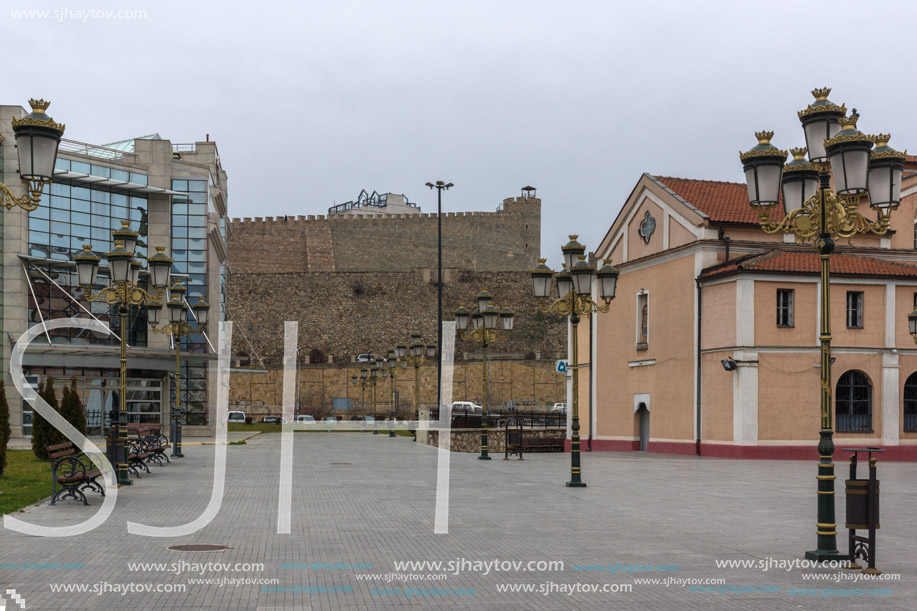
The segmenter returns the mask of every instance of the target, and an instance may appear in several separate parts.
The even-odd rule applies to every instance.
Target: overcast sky
[[[567,233],[577,233],[590,250],[598,244],[642,173],[742,181],[738,152],[754,145],[753,131],[772,128],[782,149],[805,144],[795,112],[810,103],[812,87],[832,86],[831,100],[860,110],[862,131],[893,133],[892,146],[917,150],[917,126],[913,114],[915,86],[907,55],[917,12],[912,2],[601,2],[475,1],[324,1],[199,2],[191,0],[3,0],[0,17],[5,49],[2,103],[27,105],[29,96],[51,99],[50,115],[67,124],[67,137],[97,144],[155,132],[175,142],[216,139],[229,180],[231,217],[324,214],[330,205],[355,198],[361,189],[403,193],[427,212],[436,211],[436,197],[423,183],[440,179],[456,184],[444,197],[443,211],[490,210],[531,183],[543,201],[542,252],[555,267]],[[14,18],[13,10],[145,10],[146,18]]]

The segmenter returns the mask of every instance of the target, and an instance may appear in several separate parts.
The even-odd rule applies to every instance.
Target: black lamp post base
[[[587,483],[580,481],[569,481],[565,483],[567,487],[572,487],[583,488],[587,487]]]
[[[128,486],[133,484],[133,481],[129,479],[124,480],[120,479],[118,479],[117,484],[119,487],[124,486]]]
[[[849,554],[843,553],[837,550],[815,550],[805,552],[805,559],[819,562],[834,561],[846,561],[850,559]]]
[[[390,431],[389,433],[389,437],[392,438],[396,437],[394,431]]]
[[[490,456],[486,454],[483,454],[478,457],[479,460],[491,460],[491,458]]]

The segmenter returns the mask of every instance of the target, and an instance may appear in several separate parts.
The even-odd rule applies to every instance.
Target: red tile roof
[[[657,176],[650,176],[655,180],[708,216],[711,222],[758,225],[758,213],[749,205],[747,186],[742,183]],[[782,212],[782,206],[776,206],[774,213]]]
[[[820,256],[814,252],[806,252],[773,250],[763,254],[747,256],[702,270],[700,278],[707,279],[743,272],[762,272],[808,274],[820,274]],[[880,260],[856,255],[834,254],[831,258],[831,275],[879,277],[917,278],[917,267],[901,263]]]

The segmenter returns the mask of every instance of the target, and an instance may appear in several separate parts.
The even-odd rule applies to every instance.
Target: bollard
[[[872,453],[885,451],[879,448],[847,448],[843,450],[853,452],[850,458],[850,479],[846,480],[846,526],[848,533],[849,562],[843,568],[850,569],[862,569],[861,565],[856,562],[858,558],[863,559],[868,566],[860,572],[876,576],[882,572],[876,569],[876,530],[880,527],[879,518],[879,482],[877,478],[876,459],[872,457]],[[868,453],[869,470],[868,479],[857,479],[858,454],[862,452]],[[867,530],[867,536],[857,535],[856,530]]]
[[[175,431],[173,447],[174,457],[184,457],[182,450],[182,428],[181,415],[175,417]]]

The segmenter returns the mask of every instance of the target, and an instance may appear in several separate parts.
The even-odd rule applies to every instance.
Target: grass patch
[[[270,423],[257,423],[247,424],[235,422],[230,422],[228,425],[228,432],[260,432],[265,433],[276,432],[278,433],[282,431],[282,425]]]
[[[396,436],[405,437],[409,437],[413,438],[415,434],[407,430],[395,430],[395,434]]]
[[[227,445],[245,445],[247,444],[246,440],[241,440],[237,441],[231,442]]]
[[[52,484],[51,470],[49,463],[36,458],[31,450],[15,450],[7,449],[7,465],[4,473],[0,478],[0,514],[12,513],[50,496]]]

